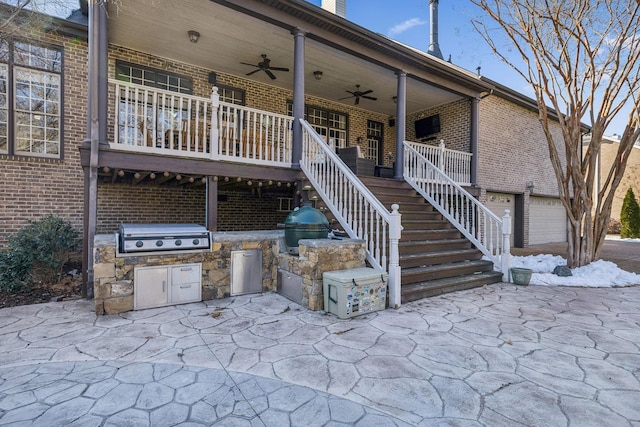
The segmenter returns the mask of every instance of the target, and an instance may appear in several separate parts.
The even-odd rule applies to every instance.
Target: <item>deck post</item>
[[[300,120],[304,120],[304,104],[305,88],[304,73],[305,41],[306,33],[302,30],[297,28],[292,31],[294,38],[294,68],[293,107],[293,112],[294,120],[292,124],[293,129],[293,142],[291,163],[294,168],[299,168],[302,155],[302,127]]]
[[[396,158],[394,170],[394,179],[403,179],[404,167],[404,148],[403,144],[406,137],[406,72],[399,70],[397,73],[397,87],[396,126]]]

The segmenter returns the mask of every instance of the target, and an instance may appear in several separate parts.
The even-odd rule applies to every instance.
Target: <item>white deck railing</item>
[[[301,120],[303,131],[303,142],[301,168],[318,194],[350,237],[366,240],[367,259],[373,268],[389,272],[389,307],[400,307],[400,273],[398,243],[401,236],[401,216],[398,210],[398,205],[393,205],[390,213],[386,208],[341,160],[306,121]]]
[[[431,204],[486,256],[501,270],[506,280],[510,261],[510,216],[507,210],[504,221],[497,216],[437,167],[415,148],[413,143],[404,141],[404,179]]]
[[[110,97],[113,101],[113,137],[112,148],[131,151],[204,158],[262,165],[291,166],[292,126],[293,117],[277,114],[219,101],[216,86],[209,98],[200,97],[133,84],[116,80],[110,80]]]
[[[470,153],[445,148],[444,141],[441,140],[439,146],[434,146],[416,142],[405,142],[408,144],[431,163],[457,183],[463,186],[467,186],[471,184],[471,160],[472,154]]]

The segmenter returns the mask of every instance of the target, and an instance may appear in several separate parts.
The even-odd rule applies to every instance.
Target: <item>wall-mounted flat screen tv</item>
[[[423,139],[438,133],[440,132],[440,118],[438,114],[430,116],[415,121],[415,134],[417,139]]]

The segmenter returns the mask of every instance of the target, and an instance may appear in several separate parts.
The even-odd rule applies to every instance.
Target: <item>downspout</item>
[[[296,29],[292,31],[294,38],[294,76],[293,99],[293,128],[292,167],[295,168],[300,168],[300,162],[302,155],[302,125],[300,120],[304,118],[304,106],[305,92],[304,71],[305,41],[306,33],[300,29]]]

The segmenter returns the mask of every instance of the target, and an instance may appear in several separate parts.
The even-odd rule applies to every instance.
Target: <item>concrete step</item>
[[[402,285],[401,292],[401,302],[405,303],[439,295],[446,293],[464,290],[501,282],[502,280],[502,273],[494,271],[487,271],[468,275],[451,277],[434,280],[426,282]]]

